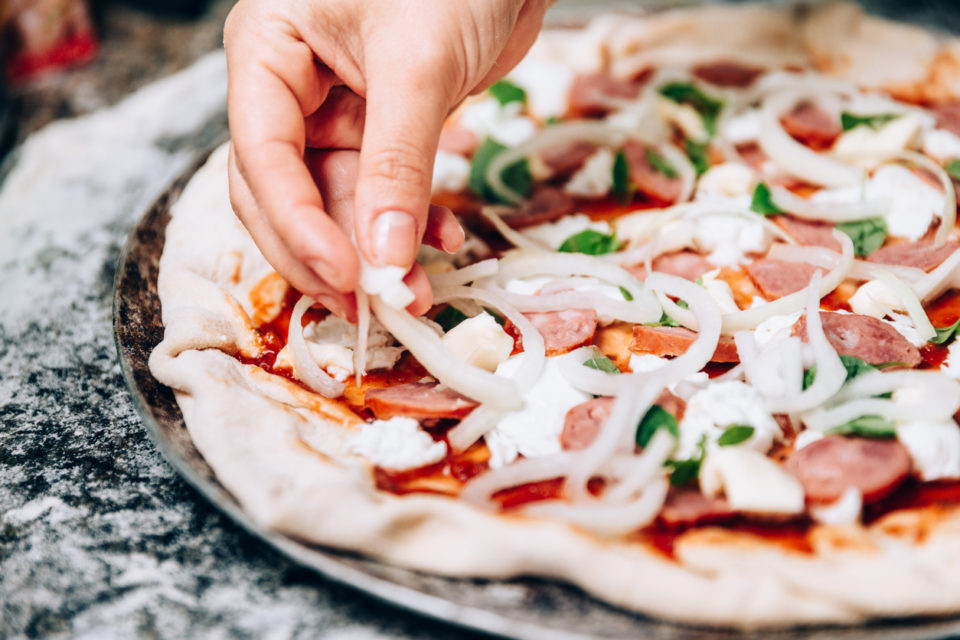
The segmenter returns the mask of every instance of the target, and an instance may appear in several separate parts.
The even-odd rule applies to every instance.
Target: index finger
[[[346,233],[326,214],[320,192],[304,162],[306,127],[304,119],[321,105],[334,81],[331,72],[317,67],[311,49],[281,24],[256,20],[237,6],[224,29],[228,68],[228,114],[238,166],[265,216],[292,254],[337,290],[350,291],[356,287],[359,273],[358,257]]]

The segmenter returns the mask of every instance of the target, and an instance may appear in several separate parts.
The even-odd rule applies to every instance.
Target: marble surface
[[[471,637],[463,631],[394,608],[299,567],[235,526],[186,485],[149,442],[124,386],[114,348],[110,307],[114,274],[121,247],[136,218],[196,156],[225,132],[223,53],[213,53],[185,71],[143,89],[114,107],[77,119],[57,122],[32,135],[5,165],[0,191],[0,637],[157,638],[319,638],[336,639]]]

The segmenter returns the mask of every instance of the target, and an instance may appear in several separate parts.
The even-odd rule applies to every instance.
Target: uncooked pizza
[[[398,565],[454,576],[542,576],[572,583],[607,602],[663,619],[738,627],[860,622],[871,618],[960,612],[960,283],[955,184],[960,178],[960,40],[868,16],[851,4],[813,8],[714,6],[641,15],[602,15],[577,28],[545,30],[526,59],[489,90],[463,104],[446,122],[434,169],[434,202],[452,207],[468,230],[465,247],[453,256],[424,247],[418,258],[433,285],[434,307],[422,318],[405,311],[412,298],[399,269],[365,269],[356,326],[295,291],[270,268],[230,209],[223,148],[199,171],[173,209],[158,279],[166,335],[150,359],[154,376],[174,389],[191,437],[222,483],[257,522],[298,539],[355,551]]]

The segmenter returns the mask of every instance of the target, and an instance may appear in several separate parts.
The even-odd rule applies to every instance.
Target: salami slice
[[[522,228],[555,220],[563,216],[573,213],[575,206],[574,200],[560,189],[546,186],[538,188],[532,195],[530,199],[514,212],[504,215],[503,218],[512,228]]]
[[[960,243],[955,238],[951,238],[939,247],[935,247],[931,241],[907,242],[885,246],[873,252],[867,257],[867,261],[878,263],[914,267],[929,272],[938,266],[948,257],[960,248]]]
[[[770,258],[763,258],[755,261],[745,266],[745,270],[767,300],[774,300],[807,287],[817,267],[806,263],[789,262]]]
[[[921,355],[918,349],[889,324],[879,319],[864,315],[821,312],[820,316],[827,339],[840,355],[854,356],[870,364],[901,363],[911,368],[921,364]],[[807,340],[806,317],[801,317],[794,326],[792,334]]]
[[[544,340],[547,355],[551,356],[563,354],[591,342],[596,332],[598,323],[598,316],[595,310],[589,309],[568,309],[570,310],[526,313],[524,314],[541,334]]]
[[[956,135],[960,135],[960,102],[953,101],[934,105],[931,108],[937,120],[937,126],[946,130]]]
[[[641,325],[634,325],[633,330],[633,338],[629,347],[632,352],[637,353],[672,357],[682,355],[697,338],[697,333],[683,327],[657,327]],[[711,361],[728,363],[739,362],[736,346],[732,337],[728,336],[721,336]]]
[[[705,273],[716,268],[706,257],[692,251],[679,251],[660,255],[653,259],[652,267],[655,271],[677,276],[694,282]],[[648,274],[644,264],[626,268],[636,277],[641,280],[645,280]]]
[[[670,528],[684,528],[703,524],[718,523],[733,517],[735,513],[725,499],[721,497],[706,497],[699,490],[684,489],[672,489],[669,493],[658,517],[660,523]]]
[[[648,198],[661,203],[674,203],[680,195],[683,181],[678,177],[671,177],[660,171],[651,165],[648,159],[648,147],[634,140],[628,140],[625,144],[623,150],[630,169],[630,179],[638,192]]]
[[[634,80],[619,79],[607,74],[600,73],[588,75],[578,75],[574,79],[569,92],[569,110],[573,115],[581,117],[602,117],[613,111],[617,101],[632,100],[638,96],[642,83]]]
[[[731,61],[720,61],[696,66],[692,69],[693,75],[699,79],[718,86],[738,88],[745,88],[751,85],[764,70],[760,68],[744,65],[740,63]]]
[[[596,145],[588,142],[575,140],[549,147],[541,152],[540,158],[551,170],[555,177],[564,177],[570,175],[581,167],[586,159],[596,151]]]
[[[799,142],[816,150],[822,150],[830,148],[842,132],[840,124],[837,120],[814,103],[807,101],[800,101],[793,109],[782,116],[780,122],[786,132]]]
[[[829,503],[838,500],[849,487],[855,487],[862,493],[864,503],[875,501],[889,495],[905,480],[911,469],[910,456],[905,447],[896,439],[873,439],[837,436],[826,436],[797,451],[789,458],[786,465],[787,469],[797,477],[803,486],[808,502]]]
[[[561,447],[566,450],[577,450],[584,449],[592,443],[609,416],[614,402],[614,397],[598,397],[579,404],[570,409],[566,415],[563,430],[560,437]],[[684,400],[675,395],[665,388],[655,402],[668,412],[675,416],[678,421],[682,419],[685,408]]]
[[[774,222],[799,244],[807,246],[820,246],[837,252],[841,250],[840,243],[832,236],[833,226],[827,223],[800,219],[785,215],[780,215],[773,218]]]
[[[399,416],[412,418],[420,420],[432,418],[462,418],[469,414],[478,404],[474,401],[465,397],[450,389],[435,383],[414,382],[379,388],[370,388],[365,393],[365,406],[379,419],[388,419]]]

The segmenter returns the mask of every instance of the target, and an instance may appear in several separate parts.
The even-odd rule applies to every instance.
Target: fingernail
[[[307,263],[310,268],[325,281],[330,285],[341,292],[345,287],[346,274],[337,266],[323,260],[314,260]]]
[[[465,241],[465,233],[461,225],[457,225],[454,232],[449,233],[449,237],[440,239],[442,246],[445,252],[452,254],[458,251],[463,245]]]
[[[382,266],[392,265],[408,268],[413,262],[416,256],[416,222],[410,214],[400,211],[387,211],[379,215],[376,219],[373,226],[373,248],[376,254],[374,259]]]

